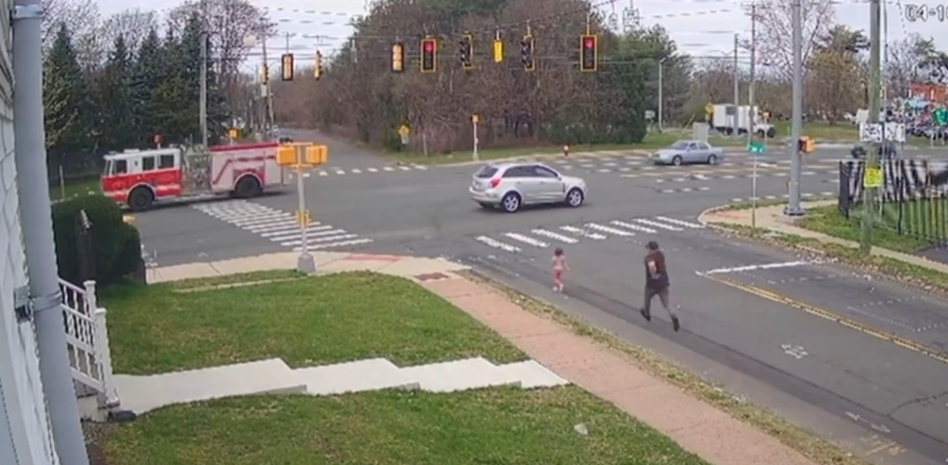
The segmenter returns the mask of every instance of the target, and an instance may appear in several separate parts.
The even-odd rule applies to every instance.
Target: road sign
[[[944,107],[936,109],[933,113],[933,118],[936,122],[938,124],[943,126],[948,124],[948,110]]]
[[[230,129],[228,133],[230,139],[237,139],[239,133],[237,129]]]
[[[477,123],[479,122],[479,116],[477,114],[473,114],[475,115],[472,115],[472,122],[476,124]]]
[[[863,181],[864,187],[868,188],[877,187],[882,187],[883,183],[883,172],[881,168],[871,168],[867,167],[865,171],[864,177]]]
[[[410,129],[408,125],[403,124],[399,129],[398,131],[401,136],[408,136],[410,133]]]
[[[708,115],[709,114],[713,113],[714,107],[714,105],[713,104],[709,102],[705,107],[705,111]]]
[[[752,153],[765,153],[766,149],[766,145],[760,141],[752,141],[748,146],[748,151]]]
[[[308,226],[311,222],[310,212],[307,210],[296,210],[296,223],[302,227]]]
[[[880,123],[859,123],[859,131],[860,141],[866,143],[881,143],[883,140],[883,125]],[[884,136],[887,141],[896,142],[906,142],[905,129],[905,124],[888,122],[884,126]]]

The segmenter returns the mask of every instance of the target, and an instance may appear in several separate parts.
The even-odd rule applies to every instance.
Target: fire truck
[[[228,194],[240,198],[251,198],[287,184],[289,175],[277,162],[278,142],[213,146],[208,149],[199,146],[184,149],[172,148],[149,150],[130,150],[105,156],[105,166],[100,185],[105,195],[135,211],[148,210],[155,202],[172,201]]]

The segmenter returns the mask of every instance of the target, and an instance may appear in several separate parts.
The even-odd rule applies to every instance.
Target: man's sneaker
[[[649,312],[644,308],[640,310],[640,312],[644,318],[648,321],[651,321],[651,317],[650,312]]]
[[[672,317],[673,328],[675,332],[678,332],[680,328],[680,326],[679,319],[676,317]]]

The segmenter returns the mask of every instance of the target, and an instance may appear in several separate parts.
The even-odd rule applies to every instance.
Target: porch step
[[[408,377],[418,382],[422,390],[434,392],[451,392],[465,390],[507,385],[520,386],[520,380],[512,377],[487,360],[481,357],[461,360],[402,368],[401,372]]]
[[[306,393],[314,395],[328,395],[393,388],[410,389],[420,389],[419,383],[411,378],[398,367],[383,357],[366,360],[323,366],[297,369],[293,371],[298,381],[306,386]]]
[[[147,376],[115,375],[114,379],[119,395],[122,400],[122,408],[133,412],[138,415],[167,405],[209,400],[218,398],[269,393],[296,393],[305,391],[306,385],[300,382],[289,366],[279,358],[254,362],[181,372]]]

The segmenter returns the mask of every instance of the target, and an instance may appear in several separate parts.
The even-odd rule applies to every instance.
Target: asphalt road
[[[331,142],[332,165],[306,178],[307,203],[318,223],[309,228],[311,248],[443,256],[468,263],[524,291],[553,302],[585,319],[683,364],[740,394],[879,462],[916,465],[948,462],[948,368],[943,360],[924,353],[944,351],[948,342],[948,303],[830,264],[799,262],[798,258],[726,237],[701,227],[695,219],[703,209],[750,195],[752,161],[746,154],[730,153],[722,166],[653,167],[639,157],[618,155],[594,160],[558,159],[551,164],[569,174],[583,176],[591,186],[588,201],[582,208],[534,208],[512,215],[483,210],[468,198],[467,189],[475,166],[433,167],[393,166],[359,149]],[[290,230],[297,197],[292,192],[248,201],[225,201],[176,206],[136,215],[145,246],[160,265],[243,256],[300,247],[299,232]],[[668,254],[675,304],[680,306],[683,331],[674,334],[656,299],[653,322],[647,324],[637,312],[642,300],[642,258],[646,242],[656,239]],[[803,191],[815,195],[836,190],[836,159],[847,157],[847,150],[825,150],[808,159],[803,173]],[[786,156],[778,152],[759,159],[759,196],[778,198],[786,193]],[[563,246],[571,264],[565,295],[551,294],[550,258],[555,246]],[[790,265],[759,268],[776,262]]]

